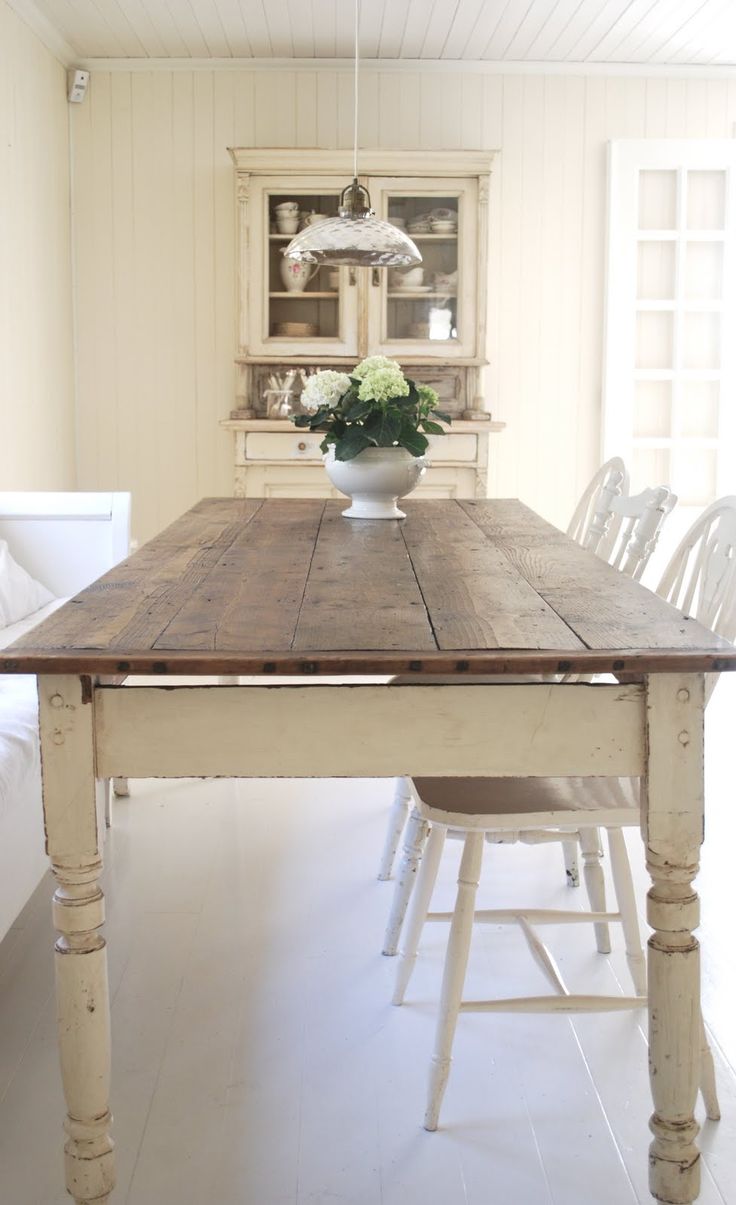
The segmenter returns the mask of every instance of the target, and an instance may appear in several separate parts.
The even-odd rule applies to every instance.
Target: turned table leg
[[[39,677],[39,702],[47,847],[57,885],[53,906],[53,920],[59,935],[55,947],[58,1036],[63,1087],[67,1107],[65,1156],[66,1188],[77,1205],[100,1205],[107,1202],[115,1184],[113,1144],[110,1134],[109,1090],[110,1082],[110,1022],[105,941],[100,931],[104,921],[104,900],[98,881],[102,866],[95,797],[92,688],[88,680],[72,677]]]
[[[693,933],[699,922],[699,899],[692,885],[698,869],[703,830],[703,675],[664,674],[648,678],[648,803],[642,815],[651,885],[648,897],[648,919],[653,931],[648,944],[650,1078],[654,1109],[649,1125],[654,1137],[650,1147],[650,1189],[654,1199],[674,1205],[692,1205],[700,1190],[699,1152],[696,1143],[699,1126],[693,1117],[700,1072],[701,1023],[699,945]]]

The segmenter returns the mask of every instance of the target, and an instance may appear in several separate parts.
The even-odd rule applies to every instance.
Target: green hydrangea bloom
[[[410,388],[399,365],[395,361],[383,356],[374,356],[367,358],[358,365],[353,374],[360,382],[358,394],[360,400],[367,401],[386,402],[409,394]]]
[[[439,397],[437,393],[431,386],[424,384],[417,384],[417,392],[422,402],[428,403],[433,410],[439,404]]]
[[[362,380],[368,374],[377,369],[384,368],[389,368],[396,372],[401,373],[400,366],[393,360],[385,356],[378,355],[368,357],[359,363],[353,371],[352,376]]]
[[[360,400],[367,401],[386,402],[399,397],[407,396],[411,389],[400,371],[384,368],[378,368],[365,375],[360,384],[358,394]]]

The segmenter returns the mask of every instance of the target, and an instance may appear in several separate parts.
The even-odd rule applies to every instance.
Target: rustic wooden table
[[[0,672],[38,673],[47,847],[57,885],[54,898],[60,1055],[67,1108],[66,1183],[79,1205],[109,1201],[115,1180],[109,1106],[110,1029],[95,778],[160,776],[645,775],[649,784],[643,830],[652,885],[649,895],[650,1057],[653,1102],[650,1185],[655,1199],[689,1205],[699,1194],[698,1127],[693,1115],[698,1076],[699,1008],[698,898],[693,888],[703,830],[703,674],[736,668],[736,649],[582,549],[516,501],[410,503],[406,522],[346,522],[340,502],[212,499],[201,503],[0,656]],[[413,676],[417,685],[268,685],[268,677],[396,674]],[[501,682],[472,685],[476,675],[606,673],[619,675],[619,683]],[[263,685],[197,685],[196,676],[262,675]],[[468,686],[432,684],[432,673],[466,674]],[[126,675],[159,675],[161,686],[122,684]],[[195,682],[172,684],[172,675],[195,677]],[[338,727],[344,740],[323,739]]]

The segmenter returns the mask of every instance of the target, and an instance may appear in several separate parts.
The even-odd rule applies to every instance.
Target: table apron
[[[96,687],[92,698],[97,775],[104,777],[340,777],[412,775],[542,776],[641,775],[645,769],[646,699],[643,685],[530,683],[466,686],[229,686],[217,685]]]

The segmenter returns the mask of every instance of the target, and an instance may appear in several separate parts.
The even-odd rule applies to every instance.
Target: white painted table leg
[[[392,1003],[401,1006],[416,961],[418,945],[429,908],[437,877],[447,832],[446,826],[433,824],[429,835],[406,919],[404,939],[398,965]]]
[[[650,1124],[654,1139],[650,1147],[650,1188],[653,1198],[671,1205],[691,1205],[698,1197],[700,1185],[699,1151],[695,1142],[699,1127],[693,1115],[700,1075],[701,1039],[699,944],[693,933],[699,922],[699,900],[692,884],[697,873],[703,828],[703,675],[651,675],[648,684],[648,741],[649,755],[648,802],[643,815],[644,836],[647,848],[647,866],[653,882],[648,895],[648,920],[654,931],[648,944],[650,1078],[654,1109]]]
[[[411,896],[429,827],[415,806],[406,825],[404,849],[398,877],[394,890],[391,908],[384,938],[382,953],[387,956],[396,956],[399,939],[410,896]]]
[[[411,795],[407,779],[399,776],[396,780],[395,792],[390,811],[385,843],[379,867],[378,877],[379,881],[386,881],[391,878],[396,854],[406,823],[411,802]]]
[[[110,1082],[110,1022],[105,941],[99,930],[104,922],[104,898],[97,882],[102,868],[96,811],[91,690],[75,677],[39,677],[39,699],[47,847],[57,884],[52,915],[59,934],[55,947],[58,1031],[62,1079],[67,1108],[65,1157],[66,1189],[78,1205],[100,1205],[108,1201],[115,1184],[113,1144],[110,1134],[109,1090]]]

